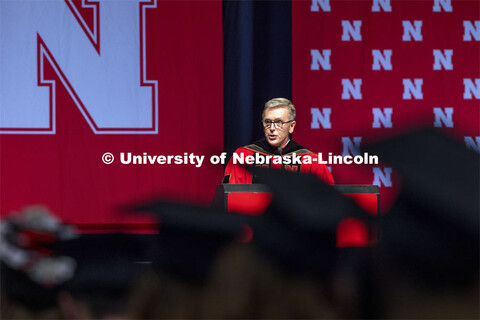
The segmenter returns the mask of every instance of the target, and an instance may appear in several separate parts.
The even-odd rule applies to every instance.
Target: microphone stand
[[[282,171],[284,170],[283,155],[282,157],[283,151],[281,147],[278,147],[277,150],[281,158],[281,164],[282,164],[281,169]]]

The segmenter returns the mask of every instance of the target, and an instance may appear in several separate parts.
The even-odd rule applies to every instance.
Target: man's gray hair
[[[288,108],[289,112],[290,115],[289,120],[295,120],[296,116],[296,111],[295,107],[291,101],[285,98],[273,98],[265,103],[265,106],[262,115],[262,119],[264,119],[265,114],[265,110],[278,107],[284,107]]]

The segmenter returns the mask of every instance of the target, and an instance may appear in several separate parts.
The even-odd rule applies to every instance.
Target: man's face
[[[273,124],[267,127],[264,127],[265,137],[267,141],[271,146],[276,147],[281,147],[283,148],[288,141],[289,137],[289,134],[293,133],[296,122],[294,120],[293,122],[287,123],[283,125],[283,128],[277,129]],[[264,120],[268,120],[273,121],[280,120],[286,122],[290,120],[289,115],[289,111],[287,107],[279,107],[271,108],[266,110],[264,116]]]

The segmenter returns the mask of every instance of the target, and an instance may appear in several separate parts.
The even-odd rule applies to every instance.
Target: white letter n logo
[[[44,61],[48,61],[93,131],[98,134],[103,133],[158,133],[157,81],[147,80],[146,69],[145,36],[145,9],[156,7],[156,0],[113,1],[83,0],[82,7],[94,10],[93,30],[87,26],[72,0],[38,1],[20,1],[0,1],[0,81],[1,85],[0,104],[0,133],[55,133],[56,111],[55,92],[57,83],[44,79]]]

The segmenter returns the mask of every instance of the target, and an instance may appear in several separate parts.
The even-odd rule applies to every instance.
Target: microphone
[[[284,170],[284,166],[283,162],[282,151],[283,151],[281,147],[278,147],[277,150],[281,158],[281,161],[282,165],[281,170]]]

